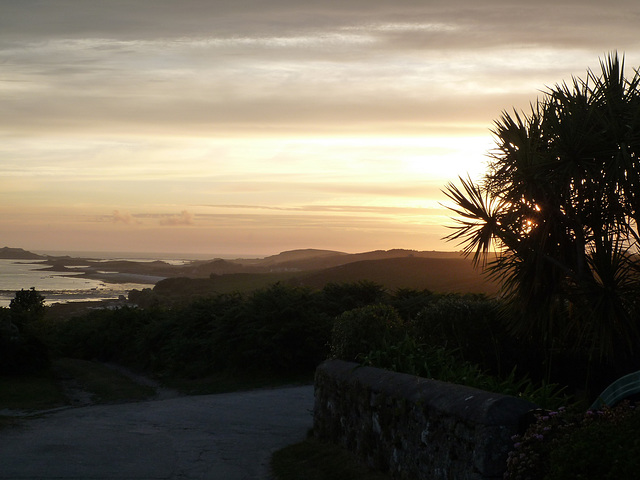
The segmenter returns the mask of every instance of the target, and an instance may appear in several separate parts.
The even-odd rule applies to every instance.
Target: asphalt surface
[[[0,430],[0,479],[20,480],[79,479],[155,480],[164,479],[263,480],[271,478],[269,463],[273,451],[304,439],[312,425],[313,385],[213,395],[179,397],[145,402],[110,405],[95,405],[61,410],[26,420],[18,426]]]

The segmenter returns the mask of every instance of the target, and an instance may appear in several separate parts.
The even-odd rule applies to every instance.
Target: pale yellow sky
[[[450,224],[441,189],[459,175],[479,177],[492,144],[490,129],[503,110],[526,109],[546,87],[584,74],[612,50],[625,55],[628,68],[640,66],[640,4],[636,1],[561,1],[536,3],[517,1],[427,1],[187,0],[0,0],[0,244],[34,250],[134,251],[233,254],[270,254],[294,248],[324,248],[351,252],[396,248],[454,250],[457,246],[441,240]]]

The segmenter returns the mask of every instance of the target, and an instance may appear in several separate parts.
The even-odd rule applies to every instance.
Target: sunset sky
[[[614,50],[626,56],[627,74],[640,65],[639,1],[397,0],[0,0],[0,245],[39,251],[129,251],[267,255],[300,247],[358,252],[378,249],[457,250],[457,245],[441,241],[451,223],[441,188],[460,175],[480,176],[493,143],[490,129],[503,110],[527,110],[546,88],[599,67],[599,60]]]

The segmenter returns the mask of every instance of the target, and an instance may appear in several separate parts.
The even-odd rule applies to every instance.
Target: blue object
[[[640,393],[640,371],[636,371],[622,377],[615,381],[607,387],[590,407],[591,410],[596,410],[606,405],[610,407],[613,406],[620,401],[634,394]]]

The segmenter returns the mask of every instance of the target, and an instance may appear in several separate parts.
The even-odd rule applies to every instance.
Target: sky
[[[399,0],[0,0],[0,244],[37,251],[101,251],[172,252],[234,256],[267,255],[299,248],[329,249],[352,253],[391,248],[452,251],[461,247],[443,240],[453,223],[442,188],[460,176],[481,177],[494,142],[490,129],[504,111],[526,111],[550,87],[595,69],[606,55],[615,51],[625,56],[628,74],[640,64],[640,1]]]

